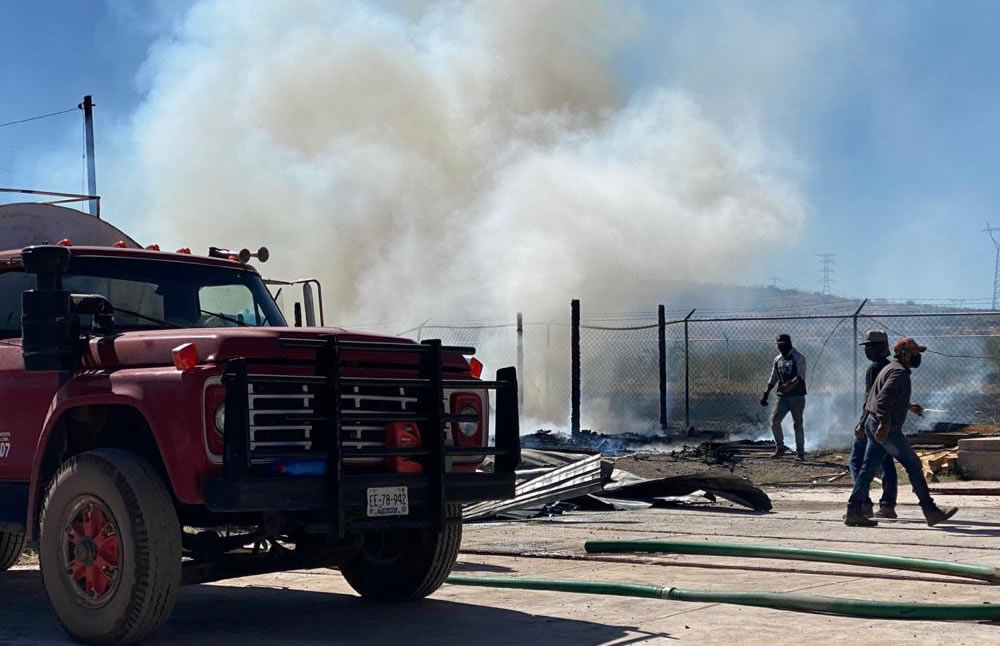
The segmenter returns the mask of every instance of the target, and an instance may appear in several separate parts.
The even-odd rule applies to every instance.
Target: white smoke
[[[590,307],[650,307],[658,296],[635,288],[667,279],[734,280],[755,260],[772,253],[798,231],[808,209],[786,172],[787,158],[751,120],[737,116],[724,123],[710,120],[694,95],[664,87],[627,89],[618,56],[641,20],[618,5],[576,0],[408,4],[402,9],[357,2],[299,1],[293,3],[203,0],[153,50],[143,73],[151,89],[131,125],[131,150],[109,171],[117,180],[106,201],[145,215],[147,233],[190,246],[267,244],[274,254],[267,273],[287,277],[318,275],[324,282],[328,321],[419,321],[429,317],[507,315],[519,310],[536,321],[564,313],[570,298],[579,297]]]

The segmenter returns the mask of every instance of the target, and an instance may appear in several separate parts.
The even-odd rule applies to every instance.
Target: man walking
[[[920,460],[903,435],[902,429],[908,410],[921,416],[923,409],[919,404],[910,404],[911,386],[911,370],[921,365],[922,354],[927,348],[916,343],[914,339],[907,337],[898,341],[894,347],[894,359],[880,371],[866,399],[865,409],[868,413],[865,428],[868,440],[863,462],[848,503],[845,524],[849,526],[873,527],[878,522],[863,515],[863,505],[867,501],[871,482],[886,453],[895,458],[906,470],[913,490],[918,499],[928,525],[933,526],[952,517],[958,511],[956,507],[943,512],[933,501],[923,474]]]
[[[783,441],[782,421],[790,411],[792,416],[798,460],[805,460],[803,419],[806,391],[806,358],[794,348],[788,334],[780,334],[777,339],[778,356],[774,359],[769,380],[760,402],[763,407],[767,407],[770,391],[777,386],[777,399],[772,413],[771,426],[776,446],[776,450],[772,457],[780,457],[788,450]]]
[[[881,466],[882,476],[882,496],[879,503],[879,510],[875,514],[871,497],[867,498],[862,508],[862,514],[867,517],[876,516],[882,518],[896,518],[895,509],[898,491],[898,478],[892,456],[886,453]],[[866,333],[865,341],[860,345],[864,346],[866,356],[871,362],[865,374],[865,395],[866,399],[879,373],[889,362],[890,352],[886,332],[879,330],[871,330]],[[855,441],[852,447],[849,463],[849,470],[853,481],[857,480],[868,444],[868,437],[865,431],[865,424],[868,414],[863,405],[861,418],[855,430]]]

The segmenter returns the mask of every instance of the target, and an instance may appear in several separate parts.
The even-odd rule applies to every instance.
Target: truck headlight
[[[460,432],[466,437],[470,438],[476,435],[479,429],[479,421],[473,421],[471,422],[461,422],[458,424]],[[467,406],[460,409],[459,414],[462,415],[479,415],[479,410],[471,406]]]
[[[215,431],[221,435],[224,433],[225,421],[225,402],[221,402],[216,408],[214,415]]]

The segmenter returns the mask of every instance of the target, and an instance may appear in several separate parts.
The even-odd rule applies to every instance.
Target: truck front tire
[[[4,571],[16,564],[23,549],[25,539],[23,534],[3,531],[0,531],[0,571]]]
[[[356,556],[340,567],[341,573],[352,588],[364,598],[379,601],[403,601],[419,599],[430,595],[440,587],[450,573],[458,556],[462,536],[461,505],[449,504],[447,514],[450,522],[441,530],[425,529],[388,530],[368,533],[365,538],[364,545]]]
[[[172,499],[159,475],[147,461],[129,451],[102,449],[75,455],[61,466],[47,491],[41,516],[40,563],[45,590],[62,627],[75,639],[85,643],[114,645],[135,643],[157,630],[172,612],[181,578],[181,532]]]

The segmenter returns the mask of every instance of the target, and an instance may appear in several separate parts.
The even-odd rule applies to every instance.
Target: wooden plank
[[[937,482],[937,473],[945,469],[954,470],[958,455],[957,451],[953,450],[940,450],[917,454],[922,463],[924,476],[930,482]]]

